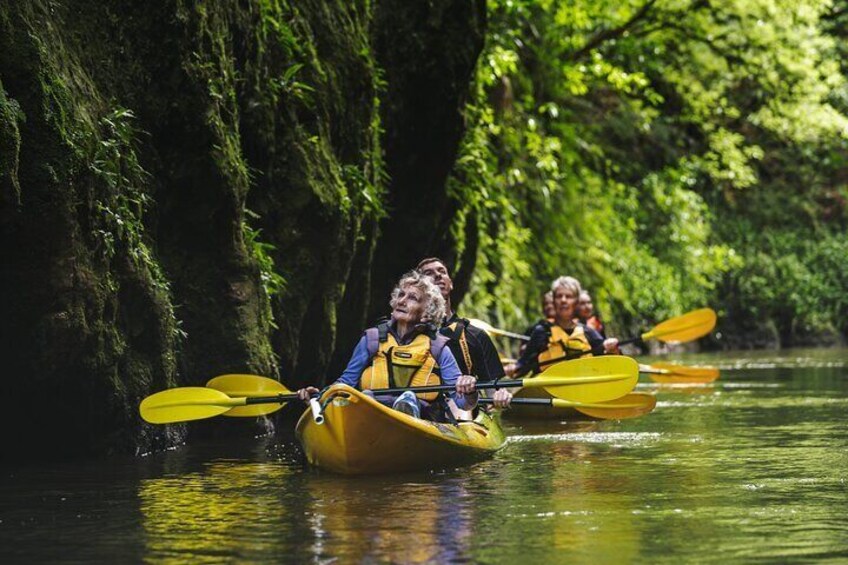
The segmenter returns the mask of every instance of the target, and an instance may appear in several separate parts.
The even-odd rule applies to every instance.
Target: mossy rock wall
[[[401,2],[333,1],[105,1],[53,2],[30,0],[0,5],[0,241],[4,376],[7,402],[2,425],[8,437],[6,453],[145,451],[182,441],[194,426],[153,427],[140,421],[136,406],[146,395],[172,386],[201,385],[211,376],[229,372],[253,372],[281,378],[290,386],[325,382],[329,365],[343,361],[368,319],[373,295],[383,301],[396,276],[439,243],[423,234],[441,230],[451,218],[443,189],[463,128],[460,112],[482,38],[483,2],[441,1],[412,6]],[[414,245],[397,245],[410,218],[418,218],[407,234]],[[416,214],[410,203],[425,210],[432,194],[433,213]],[[412,182],[420,170],[427,181]],[[439,29],[450,22],[448,37]]]
[[[446,188],[465,128],[462,112],[471,93],[470,86],[477,61],[484,44],[486,23],[486,6],[484,1],[445,2],[406,2],[402,0],[390,0],[381,3],[375,47],[388,84],[388,97],[393,103],[385,107],[384,114],[387,165],[390,175],[387,205],[392,212],[380,223],[381,233],[375,252],[370,314],[375,317],[388,310],[387,297],[401,274],[413,267],[424,257],[438,255],[453,264],[455,258],[454,247],[448,231],[459,206],[449,198]]]

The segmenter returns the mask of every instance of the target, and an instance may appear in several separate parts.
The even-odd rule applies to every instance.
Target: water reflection
[[[297,525],[286,519],[287,513],[273,485],[282,485],[292,469],[279,464],[216,461],[209,464],[202,471],[172,476],[143,480],[139,486],[139,500],[143,527],[149,561],[159,563],[185,563],[189,555],[194,563],[219,563],[222,556],[236,556],[247,559],[281,551],[280,538],[271,532],[280,532]]]
[[[310,520],[316,538],[315,557],[320,561],[331,558],[338,558],[345,562],[377,562],[410,563],[455,562],[468,559],[469,539],[474,528],[473,515],[469,506],[474,503],[460,478],[435,481],[425,476],[420,479],[405,481],[340,477],[314,477],[307,482],[311,501]]]
[[[219,563],[224,556],[249,561],[263,561],[270,555],[305,558],[318,562],[340,559],[344,562],[383,561],[402,563],[454,562],[467,559],[469,539],[474,528],[473,515],[469,508],[473,502],[461,478],[446,479],[432,474],[402,478],[349,478],[296,468],[279,462],[249,463],[241,461],[216,461],[195,472],[146,480],[140,484],[139,497],[149,561],[157,563],[185,563],[188,557],[195,563]]]

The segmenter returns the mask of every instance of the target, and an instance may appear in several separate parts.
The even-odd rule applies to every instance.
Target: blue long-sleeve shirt
[[[336,382],[348,385],[355,388],[359,386],[363,371],[370,365],[372,357],[368,351],[366,338],[364,334],[355,348],[346,368]],[[437,361],[439,366],[442,383],[446,385],[454,386],[461,373],[454,356],[448,347],[443,347]],[[454,391],[450,395],[460,409],[468,409],[469,405],[464,395],[459,395]]]

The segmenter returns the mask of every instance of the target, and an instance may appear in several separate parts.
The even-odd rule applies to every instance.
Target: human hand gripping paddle
[[[223,375],[209,381],[206,387],[185,387],[166,390],[147,397],[140,404],[140,414],[145,421],[156,424],[164,424],[203,419],[221,415],[244,417],[254,417],[269,414],[279,409],[287,402],[298,399],[297,395],[273,379],[251,375]],[[555,405],[592,408],[592,405],[619,398],[632,391],[638,379],[638,364],[632,359],[620,355],[577,360],[552,366],[538,377],[476,384],[478,389],[487,389],[528,386],[545,388],[554,398],[549,401]],[[374,390],[374,394],[393,394],[411,390],[415,392],[448,392],[456,389],[450,385],[379,389]]]

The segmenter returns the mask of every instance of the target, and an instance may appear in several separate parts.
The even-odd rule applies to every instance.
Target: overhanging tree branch
[[[601,31],[595,35],[582,47],[576,51],[568,55],[566,59],[573,61],[580,59],[604,43],[621,36],[632,28],[643,19],[646,18],[652,7],[656,4],[656,0],[649,0],[631,16],[631,18],[619,26]]]

